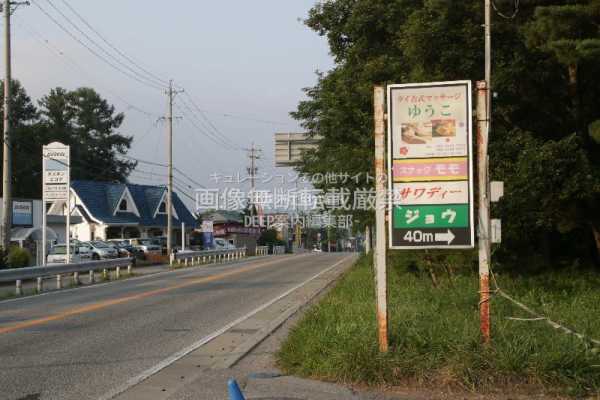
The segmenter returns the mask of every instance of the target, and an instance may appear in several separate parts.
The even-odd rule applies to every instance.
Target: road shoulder
[[[196,398],[209,399],[227,399],[226,382],[228,377],[237,377],[246,387],[249,381],[248,377],[264,377],[278,374],[275,369],[271,351],[264,351],[280,340],[281,332],[286,332],[290,325],[307,309],[307,305],[324,292],[358,259],[355,255],[348,255],[303,283],[278,297],[244,318],[231,324],[224,330],[185,355],[159,368],[135,379],[125,388],[105,397],[123,400],[151,398],[155,400]]]

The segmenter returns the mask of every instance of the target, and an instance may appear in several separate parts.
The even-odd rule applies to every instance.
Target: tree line
[[[126,154],[130,148],[133,138],[118,132],[125,118],[123,113],[116,112],[115,107],[102,98],[94,89],[85,87],[72,90],[57,87],[44,96],[35,104],[19,81],[13,81],[11,88],[11,99],[12,113],[11,118],[12,180],[14,197],[31,198],[42,198],[42,146],[55,141],[61,142],[71,146],[71,180],[83,179],[124,182],[135,167],[137,162],[125,160],[118,157]],[[2,81],[0,92],[4,94]],[[3,106],[0,106],[0,112],[3,113]]]
[[[600,95],[600,0],[568,1],[537,0],[520,3],[518,13],[512,18],[513,0],[495,0],[496,9],[505,17],[493,13],[493,128],[490,146],[491,179],[505,181],[505,196],[499,204],[493,206],[492,215],[503,220],[503,242],[495,251],[494,257],[498,264],[517,270],[535,271],[563,265],[600,265],[600,109],[597,105]],[[484,79],[483,0],[328,0],[314,5],[305,21],[307,26],[327,39],[335,65],[330,71],[318,73],[316,86],[304,89],[307,97],[292,114],[311,135],[323,137],[317,149],[307,153],[299,171],[309,174],[342,171],[357,173],[369,171],[373,174],[373,138],[372,91],[375,84]],[[362,226],[373,223],[373,214],[356,211],[354,218]],[[372,182],[345,183],[350,190],[373,186]],[[324,182],[319,188],[326,190],[336,185]]]

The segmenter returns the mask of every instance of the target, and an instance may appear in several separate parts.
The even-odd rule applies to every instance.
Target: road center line
[[[175,285],[158,289],[148,291],[137,294],[104,301],[72,309],[45,317],[22,322],[12,325],[0,328],[0,335],[9,333],[65,319],[77,315],[89,313],[113,306],[158,295],[178,289],[209,282],[248,272],[274,264],[275,264],[291,257],[286,257],[240,269],[237,269],[206,277],[195,279]]]

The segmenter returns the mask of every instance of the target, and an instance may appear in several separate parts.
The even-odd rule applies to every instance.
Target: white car
[[[92,253],[90,248],[86,246],[76,246],[72,244],[70,251],[70,258],[71,263],[78,263],[87,261],[91,261],[92,257]],[[50,251],[47,257],[47,264],[63,264],[67,263],[67,258],[66,251],[67,249],[65,244],[58,244],[53,247]]]
[[[214,239],[215,249],[220,250],[226,250],[235,249],[235,246],[228,241],[222,238],[216,238]]]
[[[103,259],[107,259],[118,258],[119,256],[117,249],[101,241],[92,241],[84,243],[91,248],[92,255],[92,259],[96,260]]]

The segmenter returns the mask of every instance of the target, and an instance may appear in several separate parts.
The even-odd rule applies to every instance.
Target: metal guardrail
[[[256,249],[256,256],[268,255],[269,247],[270,246],[257,246]]]
[[[134,258],[119,258],[117,259],[99,260],[80,263],[75,263],[39,266],[16,269],[0,270],[0,283],[7,282],[16,282],[16,295],[22,295],[22,282],[28,280],[37,280],[37,293],[43,292],[43,278],[51,276],[56,276],[56,283],[57,289],[62,289],[62,275],[69,274],[73,274],[73,284],[79,285],[79,273],[88,271],[91,284],[95,279],[95,271],[102,270],[104,280],[108,277],[109,270],[115,269],[114,278],[119,280],[120,276],[121,268],[127,268],[127,273],[131,274]]]
[[[172,255],[170,261],[171,266],[175,264],[188,266],[189,265],[199,265],[209,263],[216,263],[240,259],[246,257],[247,253],[246,248],[238,248],[234,249],[215,250],[193,251],[186,251],[174,253]]]
[[[285,254],[286,248],[285,246],[274,246],[273,249],[273,255],[278,255]]]
[[[36,291],[40,294],[43,290],[43,279],[52,276],[56,276],[56,288],[61,290],[63,275],[72,274],[72,281],[74,285],[80,285],[79,274],[83,272],[89,272],[89,283],[95,283],[95,271],[102,270],[103,279],[108,279],[110,270],[114,270],[113,278],[118,280],[121,276],[121,268],[127,268],[127,274],[131,276],[134,258],[119,258],[113,259],[92,261],[80,263],[59,264],[15,269],[0,270],[0,283],[15,282],[16,286],[15,292],[17,296],[22,295],[22,281],[33,280],[37,281]],[[247,248],[195,251],[184,251],[172,254],[170,261],[172,267],[175,264],[188,266],[223,262],[245,258],[247,254]],[[255,255],[269,255],[269,246],[257,246]],[[285,254],[285,246],[274,246],[272,254]]]

